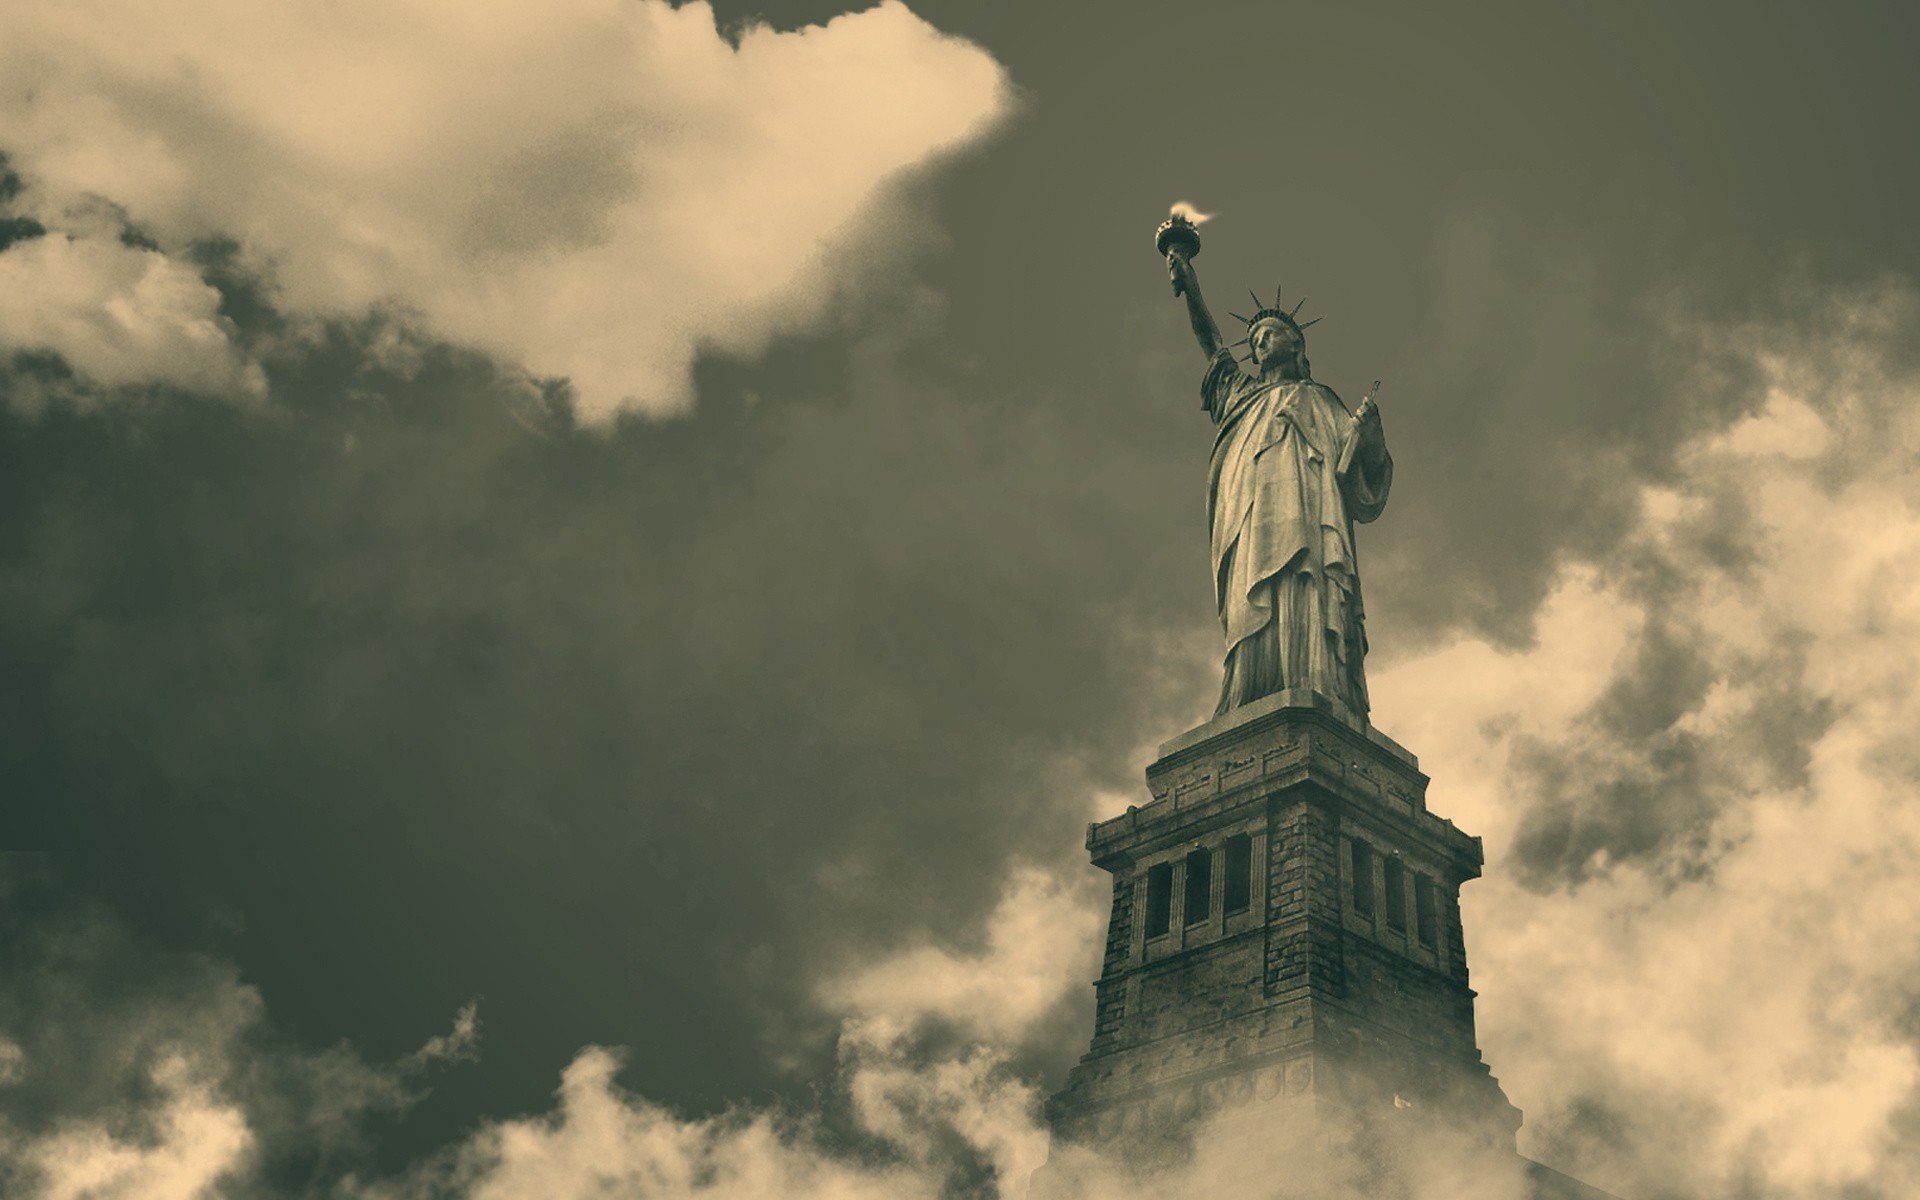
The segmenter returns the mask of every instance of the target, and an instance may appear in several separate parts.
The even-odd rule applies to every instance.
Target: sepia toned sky
[[[0,1192],[51,1197],[413,1197],[682,1196],[1010,1196],[1046,1148],[1033,1109],[1086,1046],[1105,878],[1083,861],[1084,823],[1139,801],[1152,748],[1212,712],[1221,650],[1206,574],[1201,359],[1150,238],[1176,199],[1213,213],[1196,266],[1216,310],[1277,285],[1306,304],[1314,376],[1353,400],[1376,378],[1398,483],[1385,517],[1360,532],[1377,725],[1422,757],[1434,809],[1487,840],[1488,874],[1464,899],[1483,1052],[1526,1119],[1523,1150],[1629,1197],[1900,1200],[1920,1180],[1920,247],[1916,15],[1904,5],[1383,5],[706,4],[17,0],[0,14],[0,956]]]

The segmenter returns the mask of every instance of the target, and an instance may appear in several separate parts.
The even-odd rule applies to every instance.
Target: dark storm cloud
[[[318,1050],[303,1050],[276,1033],[258,993],[242,981],[231,961],[155,947],[91,903],[74,901],[53,865],[39,856],[11,852],[0,856],[0,951],[7,968],[0,980],[0,1027],[5,1027],[6,1067],[0,1076],[0,1178],[10,1194],[35,1194],[47,1169],[80,1178],[108,1157],[84,1128],[119,1141],[124,1156],[148,1153],[191,1171],[228,1160],[244,1163],[265,1194],[301,1194],[308,1184],[337,1177],[343,1165],[362,1161],[371,1133],[385,1132],[420,1099],[446,1060],[470,1057],[474,1034],[469,1013],[454,1028],[392,1064],[369,1063],[343,1042]]]
[[[508,410],[517,393],[478,364],[431,351],[411,379],[369,365],[370,329],[272,366],[283,412],[265,419],[192,403],[93,420],[59,414],[4,430],[10,709],[21,716],[3,758],[15,796],[7,841],[64,851],[80,881],[169,938],[197,937],[208,912],[234,913],[244,931],[221,937],[294,1028],[395,1050],[469,994],[484,993],[498,1040],[480,1102],[537,1088],[586,1039],[635,1045],[637,1074],[663,1095],[715,1099],[764,1080],[755,1006],[801,1004],[823,960],[905,928],[961,925],[996,896],[1008,857],[1072,854],[1090,786],[1130,787],[1142,696],[1127,686],[1146,666],[1109,633],[1141,576],[1185,578],[1137,545],[1159,488],[1088,492],[1087,475],[1143,480],[1168,468],[1117,430],[1075,427],[1041,404],[976,403],[899,375],[892,351],[792,347],[757,369],[715,366],[712,401],[687,422],[600,435],[528,432]],[[747,386],[782,386],[779,405],[734,399]]]
[[[1308,295],[1315,371],[1352,400],[1377,376],[1399,473],[1392,508],[1361,534],[1376,657],[1404,658],[1462,625],[1517,646],[1567,557],[1615,570],[1656,615],[1634,669],[1585,717],[1584,739],[1527,762],[1537,797],[1514,861],[1541,888],[1694,839],[1725,798],[1680,718],[1704,686],[1695,655],[1660,619],[1663,579],[1620,548],[1640,485],[1675,474],[1674,449],[1753,398],[1744,384],[1682,378],[1661,327],[1676,287],[1694,314],[1738,314],[1784,259],[1815,254],[1827,275],[1920,265],[1908,204],[1915,161],[1880,144],[1913,102],[1905,11],[1721,21],[1688,10],[1218,8],[1132,10],[929,4],[923,16],[986,47],[1023,89],[1017,124],[924,187],[948,236],[843,306],[838,327],[745,361],[707,357],[690,417],[587,434],[556,418],[516,371],[359,318],[302,343],[234,253],[197,249],[242,345],[270,370],[272,409],[252,415],[173,395],[114,412],[0,418],[1,841],[58,851],[74,887],[112,903],[144,938],[231,955],[296,1039],[397,1057],[475,993],[485,997],[490,1055],[458,1092],[428,1097],[409,1128],[432,1144],[477,1113],[525,1109],[584,1043],[631,1045],[627,1079],[654,1099],[709,1108],[775,1083],[774,1062],[825,1050],[810,997],[825,968],[920,931],[951,941],[977,926],[1014,860],[1074,860],[1091,789],[1138,795],[1138,748],[1204,715],[1213,650],[1201,508],[1209,430],[1196,405],[1200,362],[1147,237],[1176,196],[1218,211],[1199,270],[1216,306],[1231,307],[1247,285]],[[1794,780],[1826,715],[1784,691],[1762,695],[1746,750],[1772,780]],[[1700,560],[1730,571],[1752,553],[1741,504],[1685,529]],[[1078,1050],[1088,1012],[1033,1059],[1055,1069]],[[1793,647],[1739,669],[1742,682],[1794,667]],[[894,252],[852,240],[844,265]]]

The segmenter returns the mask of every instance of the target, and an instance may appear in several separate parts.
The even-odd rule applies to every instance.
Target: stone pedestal
[[[1035,1198],[1075,1193],[1064,1181],[1071,1161],[1137,1171],[1195,1169],[1244,1196],[1331,1195],[1348,1184],[1370,1195],[1410,1194],[1395,1182],[1410,1168],[1511,1174],[1516,1197],[1529,1194],[1514,1139],[1521,1119],[1480,1057],[1458,903],[1460,886],[1482,870],[1481,842],[1425,808],[1425,778],[1414,756],[1324,697],[1291,691],[1245,706],[1167,743],[1146,775],[1152,801],[1088,829],[1092,861],[1113,877],[1113,900],[1091,1046],[1048,1107],[1055,1161],[1035,1179]],[[1475,1195],[1505,1196],[1508,1187],[1490,1180]]]

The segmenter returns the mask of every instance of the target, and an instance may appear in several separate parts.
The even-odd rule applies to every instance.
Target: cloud
[[[0,251],[0,350],[54,353],[87,382],[109,390],[154,383],[254,402],[266,393],[265,373],[235,344],[233,325],[219,314],[220,295],[193,269],[157,251],[130,246],[110,237],[70,237],[56,233],[17,242]],[[17,406],[28,393],[15,388],[13,399]]]
[[[24,1156],[25,1169],[38,1178],[42,1200],[192,1200],[211,1195],[219,1180],[240,1168],[253,1139],[240,1108],[218,1098],[184,1057],[170,1056],[156,1064],[149,1079],[156,1094],[147,1140],[123,1141],[98,1124],[84,1123],[33,1142]]]
[[[77,908],[41,883],[22,886],[19,877],[33,866],[17,853],[0,864],[0,952],[8,966],[0,981],[0,1191],[29,1200],[199,1200],[204,1197],[274,1194],[291,1177],[334,1172],[357,1156],[373,1119],[402,1113],[424,1097],[427,1072],[443,1059],[472,1058],[478,1023],[473,1005],[461,1010],[452,1029],[391,1064],[370,1062],[344,1043],[316,1052],[294,1045],[273,1027],[261,995],[227,961],[160,950],[131,938],[123,927],[94,911]]]
[[[482,1130],[459,1149],[452,1167],[423,1173],[400,1185],[375,1185],[369,1195],[452,1194],[467,1200],[579,1200],[609,1196],[750,1198],[788,1196],[809,1200],[876,1200],[938,1196],[938,1190],[906,1168],[871,1168],[825,1154],[801,1131],[782,1131],[768,1114],[729,1116],[706,1120],[681,1120],[663,1108],[626,1093],[613,1082],[620,1056],[599,1047],[580,1052],[563,1074],[555,1109],[544,1116],[499,1122]]]
[[[935,1200],[964,1179],[992,1194],[1017,1195],[1047,1152],[1035,1087],[1010,1071],[1004,1047],[1033,1028],[1001,1017],[991,1023],[1001,1043],[938,1046],[928,1037],[926,993],[899,997],[871,986],[860,988],[862,1010],[845,1016],[834,1075],[819,1107],[740,1106],[710,1117],[685,1117],[617,1084],[623,1051],[585,1046],[564,1069],[552,1108],[536,1115],[488,1121],[450,1145],[386,1175],[341,1132],[413,1105],[424,1068],[473,1055],[479,1023],[475,1005],[462,1008],[450,1029],[390,1065],[370,1063],[343,1045],[312,1055],[274,1035],[262,998],[223,962],[143,948],[98,915],[0,925],[0,949],[11,951],[0,998],[0,1188],[31,1200],[194,1200],[279,1195],[287,1185],[348,1200],[564,1200],[606,1196],[832,1200]],[[1059,924],[1080,942],[1085,918],[1064,890],[1031,871],[1014,875],[995,923]],[[1009,953],[1001,931],[994,952],[971,963],[978,980],[955,991],[968,1004]],[[1075,960],[1052,964],[1044,1001],[1058,1000]],[[856,973],[860,979],[889,979],[898,958]],[[1040,973],[1021,950],[1011,955],[1017,970]]]
[[[1005,1043],[1033,1025],[1074,987],[1098,973],[1093,951],[1105,909],[1080,889],[1047,872],[1031,867],[1015,870],[1001,899],[986,920],[986,944],[981,954],[963,954],[941,945],[919,944],[832,982],[823,989],[827,1003],[884,1029],[910,1029],[930,1020],[944,1023],[971,1037]]]
[[[478,1056],[479,1033],[478,1002],[470,1002],[457,1012],[453,1028],[447,1033],[432,1037],[408,1058],[408,1063],[416,1067],[422,1067],[438,1061],[471,1061]]]
[[[1285,1124],[1249,1141],[1238,1111],[1220,1112],[1191,1132],[1190,1150],[1134,1163],[1051,1142],[1040,1114],[1041,1088],[1008,1069],[1011,1048],[1044,1027],[1045,1015],[1090,971],[1098,915],[1073,888],[1035,868],[1019,868],[1010,875],[976,954],[920,944],[884,956],[821,988],[841,1019],[836,1069],[809,1109],[741,1105],[715,1117],[685,1117],[617,1085],[621,1053],[589,1046],[565,1069],[553,1109],[537,1116],[490,1122],[443,1157],[353,1195],[372,1200],[433,1196],[477,1200],[570,1200],[606,1196],[756,1200],[787,1196],[839,1200],[967,1195],[1015,1200],[1028,1195],[1029,1180],[1053,1155],[1047,1194],[1053,1200],[1102,1200],[1115,1195],[1244,1193],[1255,1179],[1268,1185],[1259,1195],[1351,1200],[1377,1195],[1382,1173],[1413,1161],[1408,1200],[1501,1200],[1522,1195],[1518,1159],[1483,1156],[1432,1129],[1368,1130],[1336,1149]],[[989,1012],[995,983],[1004,986],[1008,1012]]]
[[[453,1195],[465,1200],[579,1200],[607,1196],[748,1200],[795,1196],[809,1200],[907,1200],[951,1195],[954,1181],[970,1177],[990,1195],[1020,1195],[1029,1174],[1045,1159],[1046,1136],[1036,1120],[1038,1096],[986,1051],[930,1063],[915,1062],[901,1042],[853,1034],[845,1050],[838,1082],[852,1097],[857,1147],[824,1127],[817,1114],[745,1107],[712,1118],[683,1118],[615,1083],[622,1055],[598,1046],[582,1050],[564,1072],[553,1110],[538,1116],[490,1123],[457,1147],[448,1163],[425,1165],[401,1180],[368,1185],[367,1200],[423,1195]]]
[[[486,995],[488,1014],[537,1010],[541,1025],[490,1030],[488,1086],[441,1090],[433,1102],[471,1122],[539,1094],[570,1051],[588,1042],[632,1046],[648,1096],[674,1101],[792,1086],[775,1065],[810,1055],[809,1075],[831,1066],[832,1043],[810,1002],[818,979],[849,958],[930,935],[965,958],[1001,892],[1007,863],[1056,856],[1097,886],[1080,848],[1091,790],[1138,791],[1139,746],[1165,730],[1158,669],[1138,652],[1151,631],[1110,627],[1146,569],[1142,528],[1189,523],[1147,489],[1089,487],[1089,473],[1136,479],[1165,456],[1126,442],[1123,422],[1085,431],[1047,403],[1013,406],[914,378],[889,347],[868,348],[846,376],[749,409],[725,386],[686,420],[591,438],[532,439],[503,413],[485,366],[430,348],[404,385],[365,371],[364,344],[353,341],[275,385],[302,419],[262,422],[222,405],[156,405],[129,438],[49,422],[0,428],[20,502],[4,514],[17,557],[0,567],[18,693],[34,705],[6,767],[42,843],[68,847],[86,888],[167,928],[199,926],[210,903],[243,912],[251,930],[301,928],[325,912],[332,935],[253,939],[246,967],[285,986],[274,1002],[295,1028],[337,1029],[361,1045],[401,1046],[469,994]],[[301,852],[270,877],[253,871],[254,846],[298,826]],[[698,923],[581,920],[582,911],[677,912],[702,894]],[[1033,1038],[1019,1068],[1039,1071],[1081,1049]],[[111,779],[96,771],[103,726],[125,751]],[[766,1013],[793,1014],[809,1037],[768,1034]],[[625,1003],[633,961],[650,964],[645,998]],[[360,977],[383,979],[395,1003],[368,1003]],[[1202,712],[1205,681],[1178,711]]]
[[[385,1177],[365,1163],[307,1174],[306,1193],[346,1200],[771,1200],[912,1200],[964,1195],[1017,1200],[1051,1152],[1035,1086],[1015,1076],[994,1046],[930,1053],[898,1024],[853,1016],[845,1024],[837,1073],[814,1109],[741,1105],[709,1117],[684,1116],[617,1083],[626,1056],[613,1048],[586,1046],[563,1070],[551,1109],[533,1115],[488,1121],[456,1142]],[[247,1047],[231,1044],[174,1045],[156,1061],[144,1088],[128,1080],[110,1110],[0,1149],[0,1180],[24,1181],[27,1200],[205,1200],[283,1195],[259,1160],[286,1153],[285,1134],[235,1080],[248,1075]],[[1515,1162],[1478,1160],[1451,1141],[1434,1143],[1407,1131],[1321,1155],[1286,1128],[1252,1146],[1230,1112],[1196,1132],[1194,1154],[1156,1165],[1132,1166],[1066,1146],[1055,1151],[1051,1196],[1058,1200],[1100,1200],[1115,1195],[1243,1191],[1251,1177],[1278,1181],[1272,1194],[1362,1200],[1395,1156],[1421,1163],[1409,1200],[1496,1200],[1518,1194]],[[848,1120],[831,1119],[842,1103]]]
[[[127,0],[28,0],[0,15],[0,141],[29,185],[23,201],[41,222],[59,228],[75,207],[103,197],[169,251],[214,238],[237,242],[243,263],[271,279],[273,303],[291,314],[352,318],[384,305],[411,312],[437,336],[485,351],[538,376],[568,376],[586,419],[683,410],[691,401],[691,364],[703,349],[753,354],[775,335],[809,327],[896,245],[910,224],[887,214],[901,176],[980,137],[1006,111],[1008,90],[998,63],[974,46],[939,33],[896,1],[791,32],[750,24],[729,41],[708,5],[576,0],[540,5],[468,4],[445,0],[264,5],[208,0],[161,9]]]
[[[1529,1134],[1539,1151],[1631,1196],[1902,1197],[1920,1185],[1913,1133],[1920,1104],[1920,955],[1910,934],[1920,916],[1920,570],[1920,378],[1898,355],[1920,321],[1920,297],[1891,287],[1745,327],[1695,327],[1699,377],[1675,380],[1678,390],[1733,376],[1758,379],[1746,414],[1684,445],[1674,479],[1640,490],[1637,517],[1612,553],[1569,564],[1536,624],[1534,645],[1513,652],[1465,639],[1379,674],[1379,721],[1422,753],[1437,809],[1488,838],[1488,875],[1466,895],[1485,1052],[1529,1117]]]

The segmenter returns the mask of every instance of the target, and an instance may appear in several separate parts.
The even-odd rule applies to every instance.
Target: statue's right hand
[[[1178,295],[1186,294],[1193,281],[1194,274],[1192,266],[1185,256],[1177,253],[1171,253],[1167,256],[1168,270],[1174,293]]]

